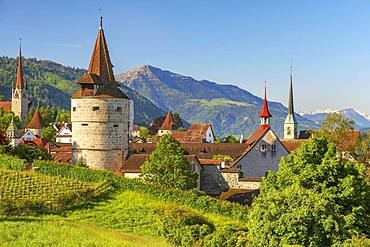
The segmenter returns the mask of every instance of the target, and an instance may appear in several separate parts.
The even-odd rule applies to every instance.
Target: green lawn
[[[31,217],[18,218],[18,217],[4,217],[0,219],[0,246],[19,247],[25,246],[29,247],[34,246],[105,246],[111,246],[138,247],[142,246],[165,247],[170,245],[164,240],[156,237],[146,236],[136,234],[128,233],[106,229],[95,225],[60,219],[43,219]]]

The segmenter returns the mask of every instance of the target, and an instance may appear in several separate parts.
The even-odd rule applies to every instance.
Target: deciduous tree
[[[156,146],[155,150],[151,153],[147,161],[142,165],[142,174],[141,176],[144,181],[154,184],[158,184],[167,188],[171,188],[188,189],[195,188],[197,183],[197,175],[191,171],[187,160],[184,155],[184,151],[181,147],[179,142],[170,135],[167,134],[162,136],[160,142]]]

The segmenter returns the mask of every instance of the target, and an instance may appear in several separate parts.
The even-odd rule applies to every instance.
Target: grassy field
[[[107,229],[90,224],[56,218],[54,219],[46,219],[31,217],[25,217],[21,218],[17,217],[0,217],[0,246],[18,247],[58,246],[112,246],[137,247],[145,246],[162,247],[170,246],[166,241],[157,237],[153,237],[127,233]]]
[[[66,194],[88,190],[93,190],[104,182],[111,183],[111,188],[96,195],[57,210],[52,213],[43,211],[22,211],[27,205],[5,216],[9,212],[2,210],[4,216],[0,216],[0,230],[0,246],[172,246],[188,246],[199,245],[202,241],[204,246],[220,246],[217,242],[224,242],[226,238],[234,234],[233,231],[243,227],[243,216],[239,214],[239,206],[226,203],[192,192],[173,191],[146,185],[118,177],[114,174],[52,163],[38,163],[39,170],[33,172],[0,170],[0,206],[4,208],[2,201],[11,199],[17,204],[36,198],[38,202],[45,203],[56,198],[62,198]],[[208,238],[211,244],[203,242]],[[226,246],[234,246],[233,241]]]

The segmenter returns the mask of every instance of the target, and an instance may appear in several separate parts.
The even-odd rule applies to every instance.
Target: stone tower
[[[72,162],[82,161],[89,167],[95,169],[102,169],[114,171],[120,169],[128,153],[129,103],[129,98],[119,89],[114,77],[112,66],[104,33],[102,26],[102,18],[101,16],[99,30],[90,62],[87,73],[80,79],[76,82],[80,85],[80,90],[73,95],[71,101],[71,116],[73,133],[72,136]]]
[[[21,51],[21,47],[20,47],[18,60],[17,75],[15,87],[16,88],[12,88],[12,111],[14,112],[15,116],[19,117],[22,123],[24,123],[26,119],[28,110],[28,104],[27,89],[25,85],[23,77],[22,56]]]
[[[290,87],[289,91],[288,108],[288,113],[284,123],[284,139],[297,139],[298,133],[298,125],[295,116],[293,98],[293,91],[292,72],[292,65],[290,68]]]
[[[270,119],[272,116],[270,112],[269,111],[267,99],[266,85],[265,84],[264,93],[264,101],[262,110],[259,116],[261,120],[261,124],[260,122],[261,127],[268,127],[270,124]]]

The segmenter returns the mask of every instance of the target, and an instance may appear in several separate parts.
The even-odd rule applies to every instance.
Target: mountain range
[[[196,80],[191,77],[178,74],[148,65],[145,65],[115,76],[117,81],[121,84],[130,88],[151,101],[157,106],[164,110],[170,109],[179,112],[182,118],[186,119],[189,123],[211,123],[216,135],[225,136],[232,134],[237,135],[243,134],[247,136],[259,126],[260,120],[258,116],[262,107],[263,99],[254,95],[249,92],[234,85],[224,85],[205,80]],[[272,128],[276,131],[278,135],[282,135],[283,131],[283,125],[287,112],[287,108],[280,103],[276,102],[269,102],[270,111],[273,116],[271,122]],[[314,129],[318,127],[316,123],[297,114],[297,118],[301,129]]]
[[[351,108],[347,108],[349,109],[337,110],[333,110],[329,109],[325,110],[319,110],[312,112],[302,112],[301,115],[315,122],[316,124],[321,125],[322,123],[325,119],[328,113],[340,113],[345,117],[348,119],[351,119],[355,121],[355,128],[361,130],[370,128],[370,116],[364,113],[362,113]]]

